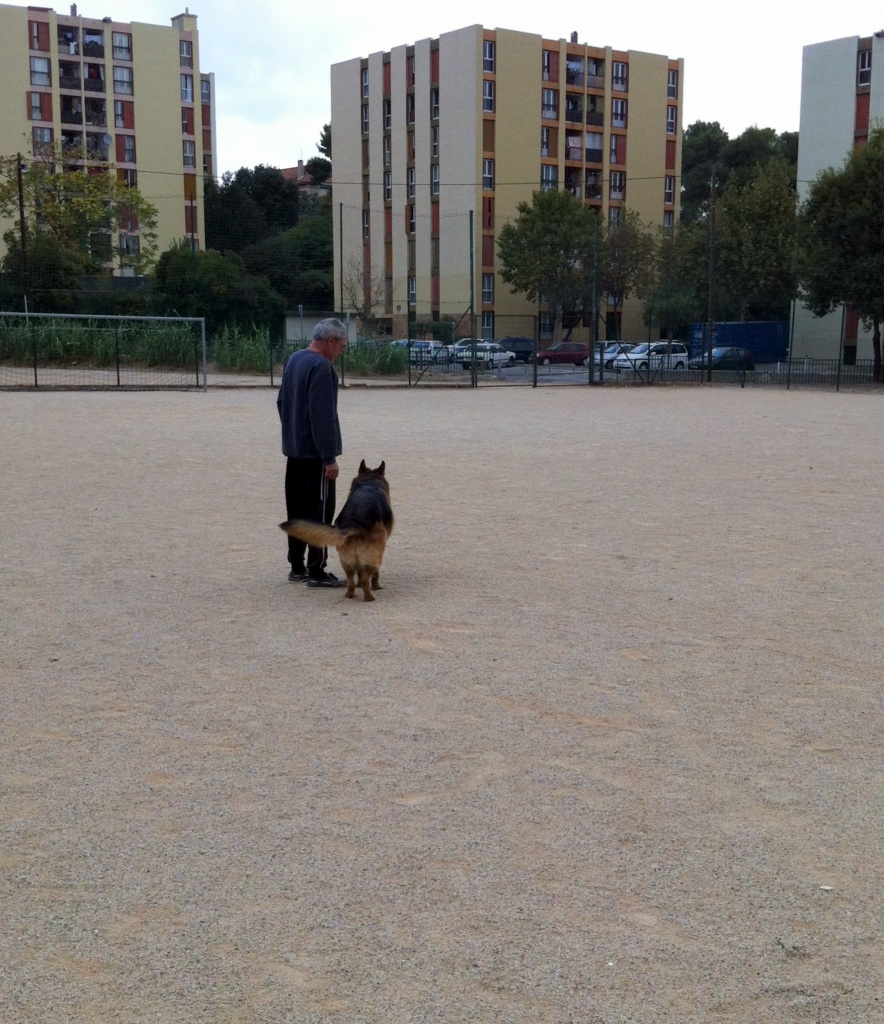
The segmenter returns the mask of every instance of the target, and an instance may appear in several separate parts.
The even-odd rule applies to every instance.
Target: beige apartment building
[[[482,337],[532,333],[536,322],[541,338],[551,336],[551,322],[546,308],[513,294],[497,273],[496,236],[503,224],[517,216],[517,204],[542,188],[566,189],[613,223],[628,207],[653,225],[673,224],[678,219],[681,152],[683,60],[579,42],[576,33],[566,40],[476,25],[331,67],[334,174],[336,304],[347,308],[339,279],[363,274],[366,289],[382,284],[382,318],[394,336],[403,334],[408,313],[418,319],[461,318],[472,305]],[[643,337],[645,332],[638,303],[626,303],[620,337]]]
[[[56,142],[64,149],[85,149],[88,160],[111,161],[120,179],[133,185],[158,208],[158,244],[161,251],[179,239],[188,239],[195,248],[204,248],[203,175],[214,173],[213,156],[215,145],[214,76],[200,70],[197,18],[186,10],[165,26],[82,16],[74,3],[66,15],[45,7],[17,7],[0,4],[0,46],[3,68],[0,95],[0,154],[39,160]],[[138,247],[138,225],[131,225],[120,240],[123,247]]]

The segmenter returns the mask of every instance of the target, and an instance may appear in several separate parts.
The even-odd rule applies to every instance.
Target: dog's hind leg
[[[369,566],[359,566],[359,583],[363,591],[364,601],[374,601],[375,599],[371,591],[371,582],[376,574],[376,570]]]
[[[373,573],[371,577],[371,586],[373,590],[378,590],[383,589],[379,581],[379,570]]]

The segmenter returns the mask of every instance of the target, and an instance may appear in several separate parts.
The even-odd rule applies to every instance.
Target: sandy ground
[[[884,395],[662,388],[341,392],[345,473],[386,458],[397,518],[375,604],[288,583],[274,392],[0,394],[0,615],[0,779],[2,783],[0,1021],[241,1024],[388,1022],[875,1024],[884,1020],[884,827],[881,434]]]

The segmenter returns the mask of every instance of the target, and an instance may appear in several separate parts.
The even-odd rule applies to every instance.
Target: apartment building
[[[805,200],[811,183],[823,169],[840,166],[852,148],[863,145],[868,138],[870,124],[884,123],[884,31],[867,37],[854,36],[806,46],[803,50],[797,177],[799,198]],[[842,359],[851,365],[858,359],[872,359],[872,332],[863,328],[854,308],[817,319],[800,303],[795,303],[793,328],[792,355],[816,358],[837,358],[841,349],[842,318],[844,334]]]
[[[111,161],[120,180],[134,185],[158,208],[158,242],[161,251],[184,237],[196,248],[204,246],[203,175],[214,173],[213,158],[215,136],[214,75],[200,70],[197,18],[186,9],[166,26],[84,17],[73,4],[65,15],[48,8],[0,5],[0,49],[3,66],[3,87],[0,93],[0,154],[21,153],[26,160],[44,158],[56,143],[73,152],[85,150],[86,161]],[[132,223],[121,236],[122,247],[139,247],[138,225]]]
[[[582,43],[574,32],[568,40],[475,25],[331,67],[336,266],[364,273],[366,288],[383,279],[385,291],[383,316],[394,335],[402,334],[408,313],[419,319],[460,318],[472,304],[477,316],[477,332],[486,337],[533,332],[536,316],[542,338],[552,334],[548,310],[512,293],[499,276],[495,240],[503,224],[517,216],[517,205],[542,188],[566,189],[613,222],[629,207],[652,225],[672,224],[678,219],[682,116],[683,62],[663,56]],[[645,335],[637,303],[626,303],[620,336]]]

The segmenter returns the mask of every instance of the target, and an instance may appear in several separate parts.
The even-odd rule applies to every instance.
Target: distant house
[[[303,160],[299,159],[296,166],[282,169],[281,173],[286,180],[294,181],[304,194],[317,197],[327,194],[331,188],[331,178],[320,184],[314,184],[312,177],[306,170]]]

